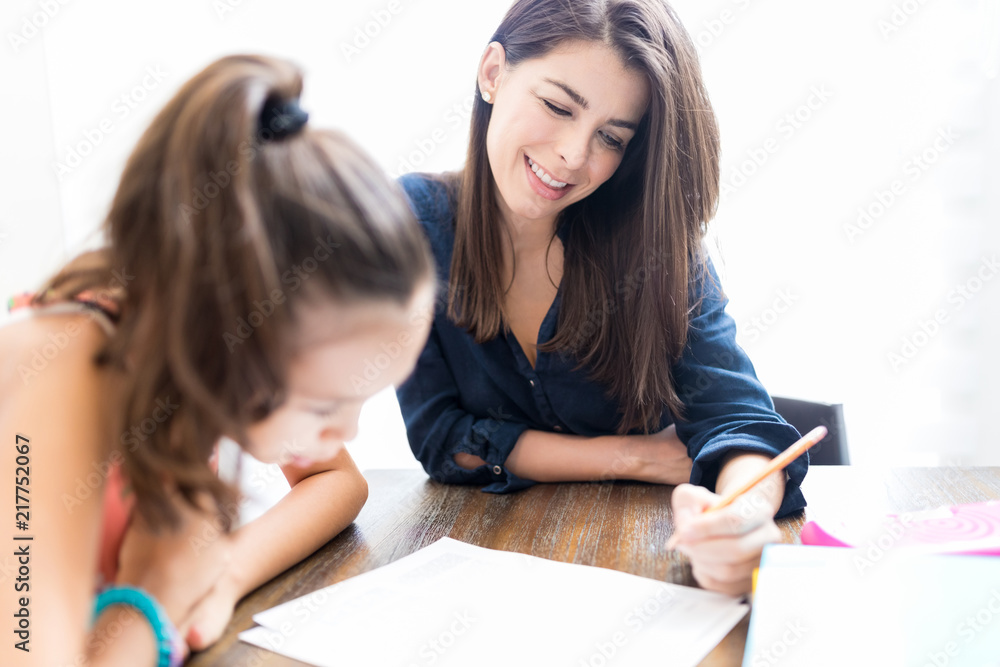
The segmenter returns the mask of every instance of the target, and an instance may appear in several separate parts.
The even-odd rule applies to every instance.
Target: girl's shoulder
[[[31,528],[37,542],[53,554],[71,554],[60,560],[47,556],[46,583],[36,594],[54,601],[59,590],[59,600],[69,599],[67,609],[80,608],[80,600],[64,592],[88,590],[93,583],[98,561],[98,550],[80,547],[98,544],[101,529],[106,470],[116,429],[112,412],[116,377],[93,363],[94,357],[108,339],[104,329],[86,314],[48,311],[26,313],[0,328],[0,429],[10,446],[15,439],[27,463],[18,476],[28,476],[31,499]],[[0,490],[14,497],[15,456],[4,456],[0,462],[0,474],[5,481]]]
[[[104,380],[104,372],[92,362],[107,339],[108,333],[105,326],[93,313],[81,308],[57,309],[53,308],[21,313],[16,319],[0,327],[0,347],[5,353],[0,369],[0,394],[11,397],[28,392],[32,385],[49,384],[50,376],[58,376],[58,384],[80,395],[88,395],[94,391],[99,391]]]

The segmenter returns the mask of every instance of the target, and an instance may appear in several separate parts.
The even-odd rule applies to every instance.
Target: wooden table
[[[209,650],[194,657],[188,665],[290,666],[304,664],[238,641],[237,633],[254,626],[252,614],[401,558],[445,536],[484,547],[524,553],[559,561],[611,568],[646,577],[695,586],[687,559],[663,547],[672,530],[669,502],[672,487],[624,482],[584,484],[542,484],[510,495],[483,494],[478,488],[443,485],[430,481],[421,470],[376,470],[365,473],[370,485],[369,499],[357,521],[308,559],[261,586],[241,601],[222,639]],[[1000,468],[902,468],[878,470],[818,466],[811,468],[802,487],[809,504],[807,511],[779,521],[785,542],[796,542],[803,522],[830,510],[853,509],[902,512],[1000,498]],[[744,618],[700,664],[704,667],[728,667],[741,665],[750,616]]]

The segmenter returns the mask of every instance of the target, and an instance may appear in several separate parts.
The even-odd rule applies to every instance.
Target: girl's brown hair
[[[108,247],[75,259],[43,287],[34,303],[66,299],[113,283],[120,298],[120,324],[95,361],[123,371],[125,403],[121,410],[124,470],[136,495],[137,507],[153,525],[175,525],[177,515],[166,501],[165,478],[172,480],[190,503],[200,491],[208,490],[223,511],[232,505],[233,492],[207,465],[214,444],[224,434],[246,443],[246,427],[277,407],[284,390],[298,308],[330,298],[342,303],[374,299],[406,304],[420,282],[434,276],[429,249],[400,189],[356,146],[339,133],[305,128],[280,140],[273,131],[283,119],[262,118],[262,109],[299,98],[302,88],[302,72],[288,61],[242,54],[219,59],[187,82],[151,123],[128,160],[104,226]],[[180,406],[141,442],[128,429],[149,420],[160,400]]]
[[[557,224],[567,229],[558,332],[538,350],[572,354],[622,407],[619,432],[657,429],[665,407],[680,419],[683,406],[673,383],[672,367],[684,350],[690,314],[697,306],[688,295],[692,277],[703,277],[706,261],[701,245],[708,221],[715,215],[719,193],[719,141],[717,125],[702,79],[695,47],[672,8],[661,0],[517,0],[490,39],[504,46],[508,68],[544,55],[567,40],[599,41],[613,48],[628,67],[647,76],[652,100],[616,173],[590,196],[565,208]],[[477,92],[465,171],[448,181],[457,206],[455,243],[450,274],[449,316],[481,342],[494,338],[504,325],[503,228],[486,149],[486,137],[492,108]]]

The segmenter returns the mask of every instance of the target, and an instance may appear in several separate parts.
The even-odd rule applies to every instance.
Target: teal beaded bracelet
[[[118,604],[130,606],[140,612],[150,624],[156,637],[159,659],[156,667],[178,667],[183,661],[183,643],[173,624],[160,604],[143,589],[127,586],[109,586],[100,592],[96,598],[93,618],[95,623],[100,614],[109,606]]]

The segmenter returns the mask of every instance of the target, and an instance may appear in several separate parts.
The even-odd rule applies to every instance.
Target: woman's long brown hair
[[[418,284],[434,275],[428,247],[401,191],[371,160],[341,134],[305,127],[294,135],[276,140],[271,121],[260,119],[266,102],[295,101],[303,90],[300,69],[285,61],[247,54],[219,59],[187,82],[152,122],[129,158],[105,223],[108,247],[78,257],[46,284],[35,297],[35,304],[72,298],[84,290],[105,289],[117,270],[121,312],[119,326],[95,361],[121,372],[125,402],[121,409],[123,466],[144,516],[154,525],[176,525],[176,514],[167,501],[164,479],[172,480],[190,503],[202,491],[209,491],[223,511],[232,506],[233,491],[208,468],[213,445],[224,434],[246,443],[246,426],[278,407],[284,391],[297,311],[303,305],[330,300],[345,304],[378,298],[406,305]],[[139,440],[131,427],[145,423],[165,403],[179,405],[155,430]]]
[[[626,66],[647,76],[652,93],[649,106],[617,172],[590,196],[566,208],[557,224],[567,227],[561,307],[556,335],[538,350],[569,354],[591,369],[593,379],[605,385],[622,410],[618,432],[656,429],[666,408],[677,418],[683,418],[683,406],[673,383],[672,368],[683,352],[691,311],[697,307],[689,293],[693,278],[703,279],[706,260],[701,245],[708,221],[714,216],[719,196],[719,141],[717,123],[703,84],[695,47],[672,8],[661,0],[517,0],[491,39],[504,46],[508,68],[544,55],[568,39],[603,42],[617,52]],[[457,178],[446,179],[456,202],[456,235],[450,275],[449,316],[482,343],[496,336],[504,326],[503,227],[486,150],[486,137],[492,108],[476,92],[466,166]]]

